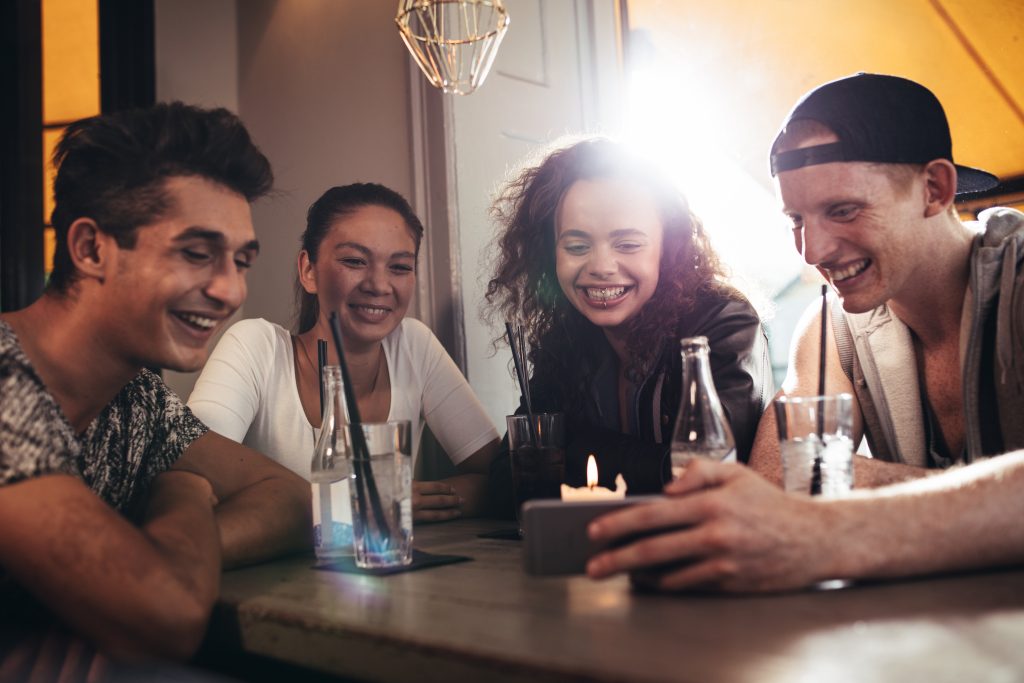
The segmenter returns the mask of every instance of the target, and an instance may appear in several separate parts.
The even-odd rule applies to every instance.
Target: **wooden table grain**
[[[522,548],[519,542],[477,538],[478,533],[506,526],[486,519],[416,527],[417,547],[430,552],[470,555],[474,561],[383,577],[312,570],[312,557],[296,557],[224,574],[221,598],[211,628],[211,639],[220,646],[336,675],[372,681],[651,681],[1015,681],[1024,680],[1024,569],[995,571],[766,596],[669,596],[634,593],[623,577],[597,583],[582,577],[531,577],[522,571]]]

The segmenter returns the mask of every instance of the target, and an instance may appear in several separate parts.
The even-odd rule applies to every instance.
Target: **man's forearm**
[[[212,509],[216,502],[208,482],[191,473],[170,471],[157,478],[152,488],[142,529],[172,571],[187,589],[201,600],[212,605],[219,588],[220,558],[219,538]]]
[[[834,560],[824,573],[833,577],[886,578],[1024,563],[1024,526],[1020,523],[1024,510],[1024,451],[1018,451],[966,467],[948,471],[924,478],[874,490],[858,492],[846,500],[823,501],[823,528],[827,528],[827,538],[820,539],[825,549],[818,556]]]
[[[936,470],[880,460],[860,455],[854,455],[854,483],[856,488],[876,488],[924,477],[937,472]]]
[[[220,536],[223,565],[225,569],[259,562],[276,556],[312,548],[311,492],[310,485],[299,477],[292,474],[290,477],[274,477],[259,481],[239,491],[219,504],[215,510]]]

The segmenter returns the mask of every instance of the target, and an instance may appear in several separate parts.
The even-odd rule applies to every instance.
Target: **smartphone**
[[[526,572],[532,575],[564,575],[584,573],[587,561],[595,554],[606,548],[609,544],[593,542],[587,535],[587,527],[592,520],[604,514],[632,505],[652,503],[665,500],[665,495],[630,496],[624,499],[588,502],[552,500],[548,499],[527,501],[522,508],[523,532],[525,545],[524,562]]]

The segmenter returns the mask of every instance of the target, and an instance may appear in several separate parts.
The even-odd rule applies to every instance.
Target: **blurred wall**
[[[249,276],[249,297],[240,316],[261,317],[290,327],[292,321],[295,260],[308,206],[328,187],[358,181],[380,181],[411,198],[413,186],[410,153],[409,60],[394,24],[395,3],[353,0],[156,0],[157,97],[200,104],[226,106],[239,114],[274,167],[276,194],[255,204],[252,215],[263,252]],[[195,382],[195,374],[166,373],[168,384],[185,398]]]

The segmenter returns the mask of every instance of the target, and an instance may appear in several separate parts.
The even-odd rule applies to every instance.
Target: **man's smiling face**
[[[250,207],[245,198],[220,184],[195,176],[175,176],[164,181],[170,208],[150,224],[138,227],[135,245],[130,248],[117,247],[112,238],[105,240],[116,261],[111,275],[101,284],[105,342],[128,361],[144,366],[190,371],[200,369],[207,358],[209,342],[244,301],[247,293],[245,274],[259,251],[252,223]]]
[[[911,180],[904,188],[881,165],[865,162],[833,162],[808,166],[778,173],[777,186],[784,212],[792,220],[795,244],[807,263],[816,267],[838,292],[845,310],[852,313],[870,310],[920,285],[915,278],[920,260],[928,255],[921,242],[924,201],[919,184]],[[836,137],[830,133],[806,139],[800,146],[814,146],[836,141]]]

